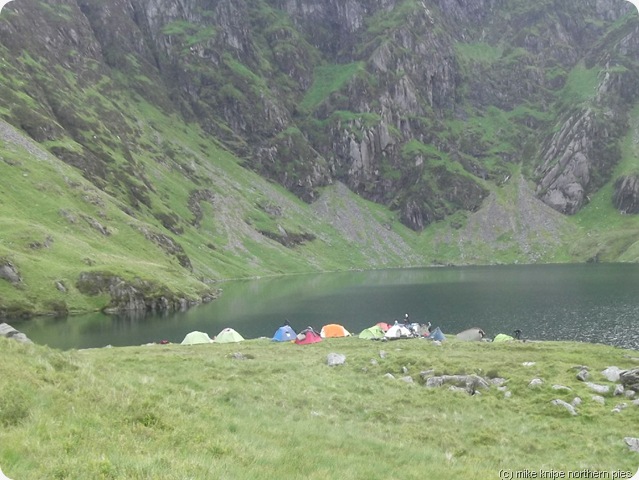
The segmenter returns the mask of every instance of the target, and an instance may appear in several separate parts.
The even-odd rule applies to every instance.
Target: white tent
[[[414,336],[410,330],[406,326],[402,324],[393,325],[389,330],[387,330],[384,335],[384,338],[389,339],[409,338]]]

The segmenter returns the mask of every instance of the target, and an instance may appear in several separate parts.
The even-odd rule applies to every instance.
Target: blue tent
[[[272,339],[274,341],[284,342],[287,341],[292,341],[296,339],[296,334],[292,327],[288,325],[284,325],[279,328],[275,333]]]
[[[445,336],[444,335],[441,331],[439,327],[436,327],[434,331],[432,332],[428,338],[432,340],[440,341],[444,341],[445,340]]]

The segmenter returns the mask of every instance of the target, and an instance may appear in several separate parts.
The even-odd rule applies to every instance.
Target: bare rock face
[[[585,188],[590,184],[591,168],[591,153],[593,147],[594,114],[590,109],[580,114],[572,116],[566,120],[562,127],[551,140],[544,153],[544,161],[538,172],[542,178],[537,189],[537,193],[544,202],[556,210],[566,214],[575,214],[582,206],[585,199]]]
[[[184,310],[198,302],[181,297],[175,297],[167,292],[159,291],[157,286],[153,282],[136,279],[129,282],[107,272],[82,272],[76,283],[76,288],[85,295],[109,294],[111,298],[109,306],[105,309],[105,313],[128,312],[136,312],[140,313],[149,312],[176,311]]]
[[[635,175],[629,175],[618,178],[614,185],[613,205],[622,213],[631,214],[635,214],[639,213],[639,176]]]

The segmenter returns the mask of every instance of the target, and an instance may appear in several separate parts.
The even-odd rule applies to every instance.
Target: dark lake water
[[[482,327],[489,336],[521,329],[525,338],[540,340],[572,340],[607,344],[639,350],[639,264],[585,264],[580,265],[499,266],[410,269],[304,275],[225,283],[223,295],[214,302],[183,312],[134,318],[105,316],[100,314],[77,316],[59,320],[47,318],[11,323],[35,342],[63,349],[94,347],[136,345],[163,340],[178,343],[192,330],[205,331],[212,337],[226,327],[232,327],[246,338],[271,337],[277,328],[287,319],[296,331],[312,324],[318,330],[325,324],[340,323],[354,334],[380,321],[391,322],[409,312],[413,321],[430,322],[450,335],[474,326]]]

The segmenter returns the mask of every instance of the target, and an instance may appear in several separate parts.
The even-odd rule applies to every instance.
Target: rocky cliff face
[[[542,150],[542,161],[537,170],[538,180],[538,194],[543,201],[562,213],[574,214],[587,202],[589,194],[597,191],[610,177],[613,169],[620,159],[619,138],[627,129],[627,116],[629,108],[636,100],[637,74],[637,27],[629,24],[614,34],[621,38],[605,53],[595,50],[600,56],[591,53],[585,61],[595,64],[599,61],[606,62],[589,84],[590,91],[586,97],[565,114],[563,123],[557,132],[548,139]]]
[[[533,174],[539,198],[560,212],[574,214],[609,177],[620,156],[618,145],[629,106],[635,101],[639,34],[631,5],[621,0],[542,1],[504,0],[357,0],[313,2],[304,0],[58,0],[44,6],[32,0],[22,0],[0,25],[0,40],[8,81],[0,92],[4,117],[40,142],[49,142],[50,151],[77,167],[101,189],[113,185],[135,206],[149,203],[145,191],[153,188],[143,169],[133,161],[125,168],[113,169],[113,152],[129,159],[136,148],[136,133],[119,120],[118,103],[108,96],[116,90],[122,100],[131,92],[165,112],[199,123],[206,132],[245,159],[246,165],[287,187],[304,200],[313,202],[320,187],[339,180],[361,195],[396,209],[403,223],[418,231],[458,210],[476,211],[491,190],[523,163]],[[82,110],[86,100],[99,104],[90,115]],[[69,148],[62,140],[70,136],[81,148]],[[16,93],[27,83],[29,100]]]

